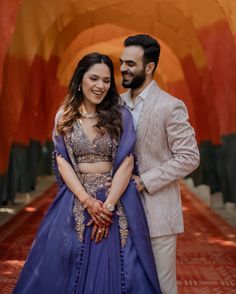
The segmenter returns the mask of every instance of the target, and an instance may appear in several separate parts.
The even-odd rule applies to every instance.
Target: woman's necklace
[[[97,112],[93,113],[81,112],[80,110],[79,112],[82,118],[93,119],[97,118],[98,115]]]

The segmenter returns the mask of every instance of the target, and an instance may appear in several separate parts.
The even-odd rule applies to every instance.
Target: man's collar
[[[134,101],[131,97],[131,89],[129,89],[125,95],[124,94],[124,98],[123,96],[125,102],[127,106],[132,108],[134,106],[133,103],[135,100],[135,102],[139,102],[141,100],[145,100],[147,96],[150,89],[155,82],[153,79],[143,90],[135,99]]]
[[[149,91],[152,86],[154,82],[154,80],[152,80],[143,90],[138,96],[143,97],[141,98],[145,100]]]

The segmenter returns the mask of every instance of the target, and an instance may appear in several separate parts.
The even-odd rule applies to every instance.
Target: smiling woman
[[[90,112],[91,113],[95,112],[96,104],[98,104],[103,100],[107,93],[110,87],[110,72],[109,68],[106,64],[100,63],[102,64],[96,64],[91,67],[85,74],[82,81],[82,85],[81,86],[80,85],[78,91],[82,90],[84,96],[83,105],[84,111],[82,108],[82,111]]]
[[[135,133],[130,112],[119,104],[119,96],[115,86],[113,65],[109,57],[98,53],[91,53],[80,60],[69,85],[68,93],[62,106],[57,115],[53,137],[55,148],[55,169],[60,189],[55,200],[51,206],[43,221],[17,283],[14,293],[35,294],[67,293],[86,294],[115,294],[130,293],[141,294],[145,293],[156,294],[161,293],[160,289],[146,221],[141,200],[131,176],[134,167],[133,150],[135,139]]]
[[[114,68],[112,62],[107,56],[96,53],[92,53],[81,59],[74,73],[69,86],[69,92],[63,104],[63,113],[61,118],[58,123],[57,130],[59,133],[64,134],[67,130],[72,128],[72,122],[74,119],[89,118],[96,119],[92,122],[97,122],[94,126],[97,131],[102,133],[105,129],[115,138],[119,137],[122,129],[121,122],[121,117],[118,106],[119,98],[115,84],[114,75]]]

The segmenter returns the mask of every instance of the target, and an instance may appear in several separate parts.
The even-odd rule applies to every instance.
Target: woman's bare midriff
[[[79,169],[80,173],[89,174],[98,174],[109,173],[111,170],[112,166],[112,162],[95,162],[93,163],[80,163],[79,165]]]

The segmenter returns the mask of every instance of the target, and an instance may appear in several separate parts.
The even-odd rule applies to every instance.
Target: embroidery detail
[[[129,233],[128,226],[128,224],[127,217],[126,217],[124,209],[120,201],[118,201],[117,206],[117,211],[118,221],[120,229],[121,246],[124,247],[126,245]]]
[[[95,198],[96,198],[96,192],[100,189],[106,189],[106,188],[105,184],[107,183],[107,179],[110,175],[110,173],[98,174],[91,174],[87,173],[89,174],[81,174],[82,178],[82,183],[87,193]]]
[[[76,225],[75,226],[77,233],[78,238],[82,244],[83,241],[83,237],[85,228],[84,220],[85,222],[84,211],[85,210],[82,204],[76,196],[74,199],[73,212],[75,217],[75,221]]]
[[[105,183],[107,182],[107,178],[110,174],[111,173],[106,173],[104,174],[81,174],[81,182],[85,189],[88,194],[95,198],[96,198],[96,192],[100,189],[105,189]],[[75,218],[76,225],[75,226],[76,231],[77,231],[78,238],[82,243],[84,234],[85,226],[84,222],[85,220],[84,212],[85,210],[82,204],[79,200],[79,199],[75,197],[74,200],[73,211]]]
[[[84,132],[82,127],[78,120],[73,125],[73,131],[71,134],[71,139],[73,142],[73,147],[75,158],[77,164],[82,163],[108,161],[112,162],[113,158],[113,152],[114,146],[118,146],[116,145],[114,140],[112,140],[110,136],[106,133],[103,135],[98,133],[92,142],[88,138]]]
[[[68,154],[75,171],[81,183],[89,195],[96,198],[96,192],[101,189],[107,190],[105,184],[107,181],[107,177],[112,175],[112,170],[110,173],[98,174],[84,174],[80,173],[79,168],[79,163],[86,162],[90,162],[109,161],[114,162],[115,156],[117,151],[118,143],[114,140],[112,140],[108,134],[100,135],[99,133],[91,143],[83,131],[82,127],[78,121],[74,122],[72,130],[65,135],[64,138],[65,143]],[[85,227],[85,215],[84,217],[85,210],[82,204],[76,196],[73,204],[73,211],[75,219],[75,228],[80,242],[83,242],[83,239]],[[122,244],[125,244],[125,236],[129,233],[125,231],[125,222],[127,223],[126,217],[122,219],[120,221],[119,219],[120,233],[122,232],[121,241],[122,239]],[[125,216],[122,206],[119,210],[121,215],[121,217]]]

